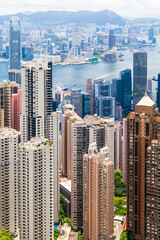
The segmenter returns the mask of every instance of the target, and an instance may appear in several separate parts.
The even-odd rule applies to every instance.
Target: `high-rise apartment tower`
[[[54,148],[53,142],[49,141],[45,138],[32,138],[30,142],[24,143],[20,143],[19,156],[19,219],[20,239],[39,240],[39,239],[48,240],[54,240],[54,195],[58,193],[56,193],[54,187]]]
[[[40,137],[46,137],[47,125],[47,119],[48,115],[51,115],[52,109],[52,62],[47,62],[38,61],[36,62],[29,62],[26,66],[22,67],[21,73],[22,99],[22,113],[20,117],[20,126],[22,137],[22,142],[26,142],[35,136]]]
[[[83,234],[84,240],[92,239],[97,240],[109,239],[113,239],[114,211],[114,205],[113,207],[114,199],[114,165],[109,159],[109,151],[107,147],[102,148],[99,153],[97,150],[96,143],[90,144],[88,154],[84,154],[83,159]]]
[[[158,172],[157,163],[157,155],[158,153],[155,147],[157,144],[154,146],[154,140],[159,136],[160,126],[160,113],[159,113],[155,103],[146,94],[135,106],[135,112],[131,112],[127,119],[127,229],[133,233],[138,240],[159,239],[153,234],[151,238],[151,232],[149,234],[148,230],[151,231],[152,227],[156,234],[158,234],[156,229],[154,220],[157,216],[158,212],[158,203],[157,198],[160,199],[157,195],[157,190],[156,190],[158,182],[157,176]],[[151,153],[153,147],[153,156]],[[150,152],[148,155],[147,150],[149,150]],[[149,145],[152,147],[148,149]]]
[[[17,231],[19,226],[18,223],[18,205],[19,207],[18,200],[18,169],[19,155],[19,151],[20,133],[13,129],[5,128],[0,128],[0,232],[2,228],[3,228],[7,229],[10,233],[14,235]]]

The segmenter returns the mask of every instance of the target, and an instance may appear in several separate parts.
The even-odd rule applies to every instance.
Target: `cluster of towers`
[[[59,202],[59,159],[60,155],[59,128],[59,112],[52,112],[52,64],[47,62],[37,61],[39,62],[32,62],[22,68],[21,75],[22,83],[21,85],[22,89],[18,89],[18,84],[14,83],[4,83],[0,86],[1,90],[1,108],[0,149],[0,173],[1,177],[0,184],[0,200],[1,204],[0,225],[0,229],[5,228],[10,231],[13,235],[19,231],[20,235],[20,239],[54,239],[54,221],[58,220]]]

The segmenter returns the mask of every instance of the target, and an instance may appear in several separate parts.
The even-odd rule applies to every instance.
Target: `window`
[[[146,123],[146,137],[150,136],[149,135],[149,123]]]
[[[139,162],[135,161],[135,176],[138,176],[138,163]]]
[[[135,155],[137,158],[138,154],[138,142],[135,142]]]
[[[136,122],[136,135],[139,135],[139,122]]]

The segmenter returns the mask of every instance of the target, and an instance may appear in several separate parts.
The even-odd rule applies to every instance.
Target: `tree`
[[[122,198],[118,197],[114,197],[114,206],[116,209],[115,208],[115,213],[116,215],[125,216],[126,214],[126,200]]]
[[[132,233],[127,230],[123,232],[122,231],[120,238],[120,240],[135,240],[135,238],[133,234],[134,233]]]
[[[127,231],[123,231],[125,232],[122,232],[120,236],[120,240],[128,240]]]
[[[2,229],[2,231],[0,233],[0,240],[12,240],[13,239],[11,235],[6,229]]]
[[[82,236],[80,230],[78,233],[78,240],[83,240],[83,234]]]
[[[59,217],[59,221],[63,222],[62,221],[64,220],[65,216],[64,210],[63,209],[62,204],[60,204]]]
[[[65,216],[66,218],[67,216],[67,207],[66,202],[64,198],[64,196],[63,198],[60,194],[60,203],[62,206]]]
[[[66,203],[64,198],[60,195],[60,204],[59,217],[59,221],[63,221],[66,216],[67,218],[67,208]]]
[[[58,230],[56,229],[55,228],[54,235],[54,240],[58,240],[56,239],[58,238],[60,234]]]
[[[121,171],[119,170],[114,170],[114,182],[116,187],[121,187],[121,185],[123,182],[123,175]]]
[[[73,230],[73,226],[70,218],[66,218],[64,221],[64,223],[67,223],[70,228],[71,226],[72,231]]]

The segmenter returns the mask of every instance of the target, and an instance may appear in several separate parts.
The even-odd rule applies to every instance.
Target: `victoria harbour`
[[[124,54],[124,60],[123,62],[118,60],[114,62],[108,62],[102,61],[97,63],[70,65],[64,65],[66,66],[58,65],[54,65],[52,69],[53,71],[53,85],[60,82],[61,83],[66,87],[70,89],[71,88],[75,85],[85,91],[86,78],[90,78],[94,79],[101,78],[111,81],[114,77],[115,78],[119,77],[119,72],[129,67],[132,71],[133,65],[133,53],[128,50],[125,51],[121,51],[122,54]],[[148,56],[148,78],[152,78],[154,76],[158,77],[157,76],[157,75],[160,71],[160,64],[159,66],[160,59],[160,55],[159,51],[160,49],[160,45],[159,43],[155,46],[148,46],[142,49],[147,52]],[[0,62],[0,79],[1,83],[4,80],[8,80],[8,62]]]

